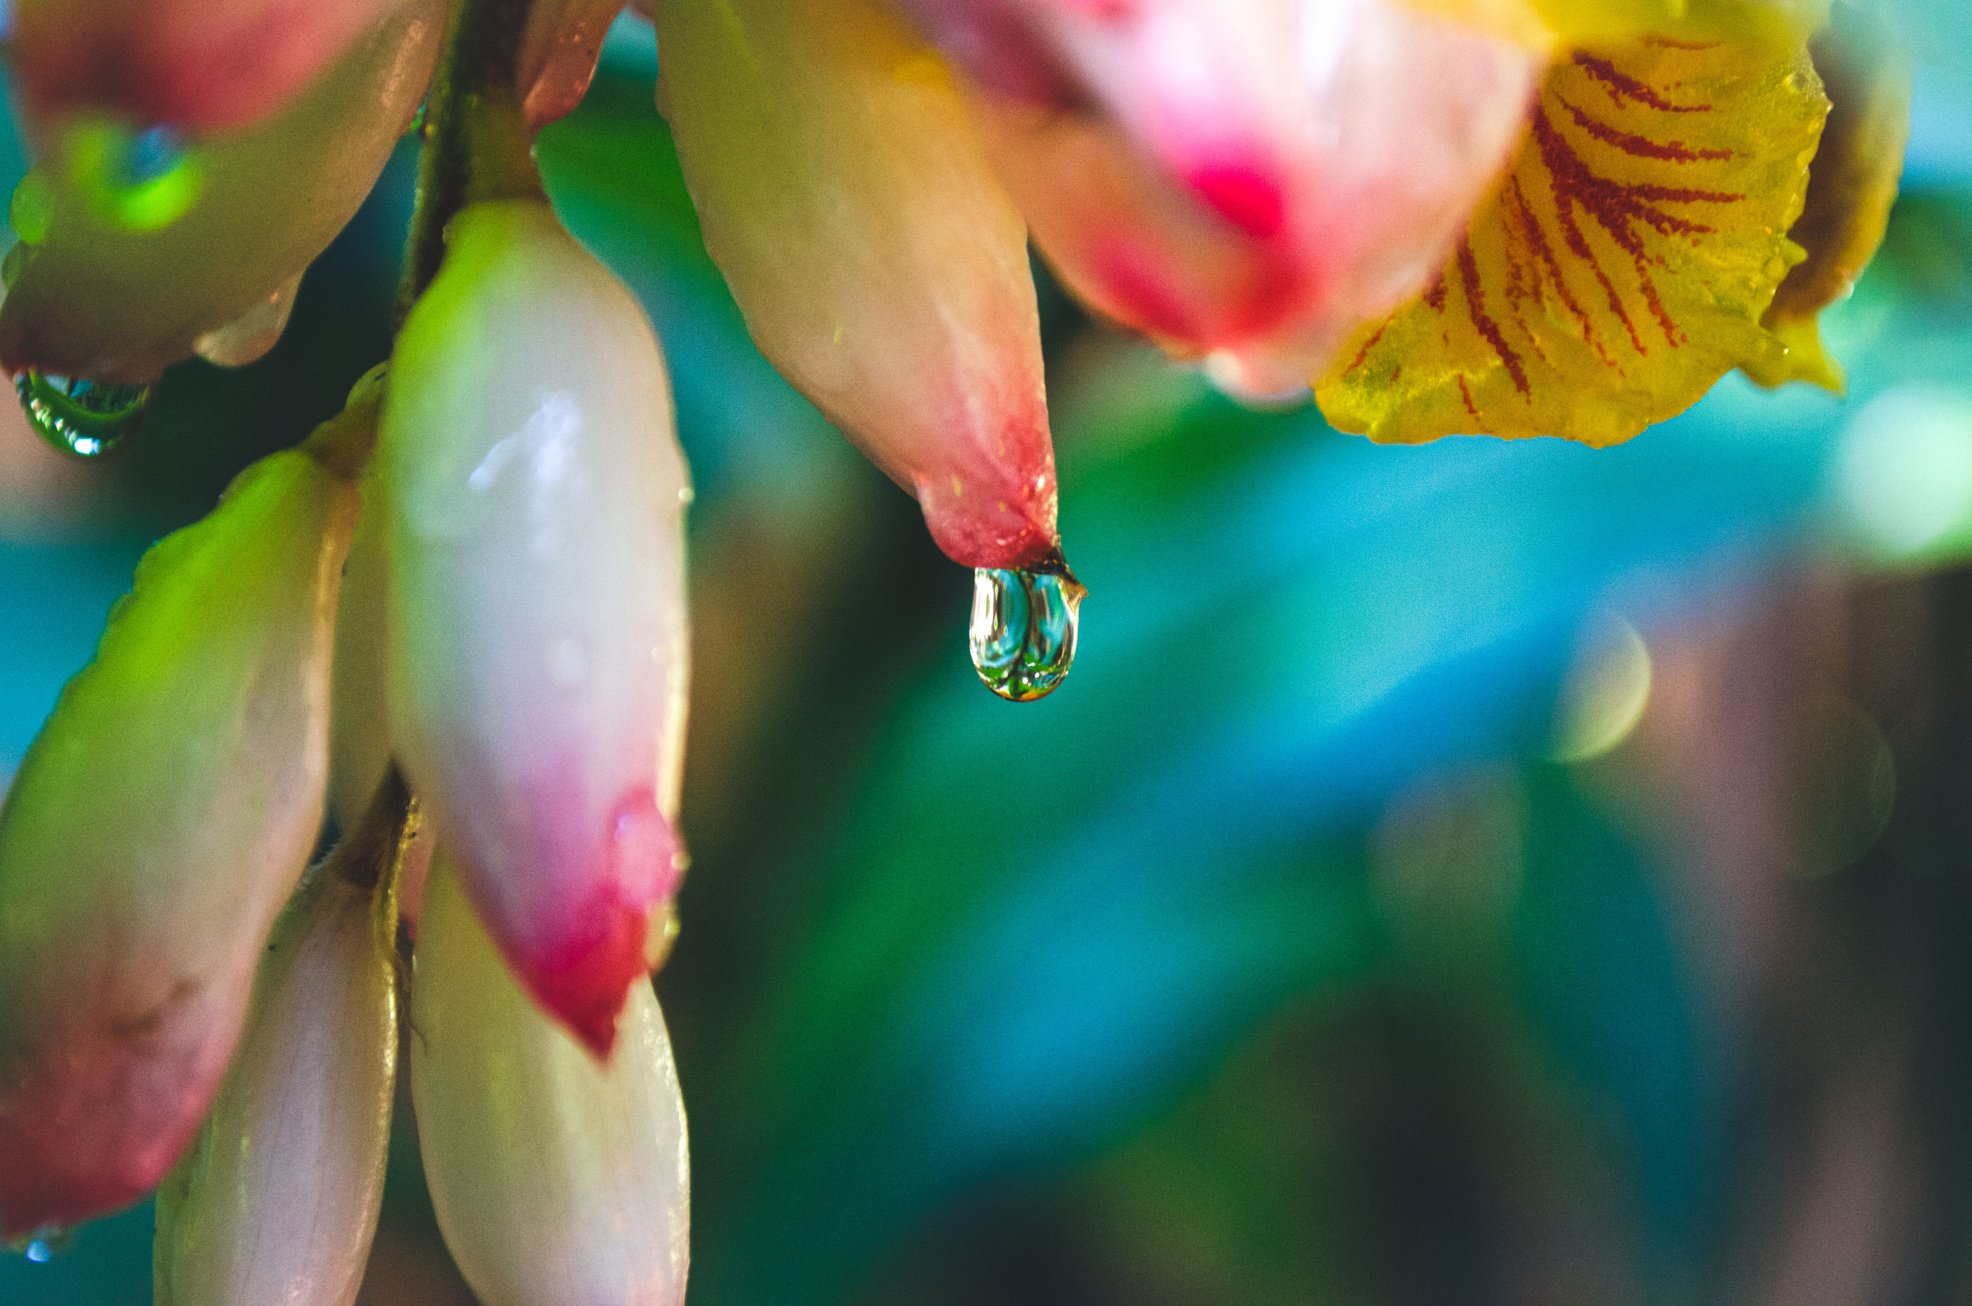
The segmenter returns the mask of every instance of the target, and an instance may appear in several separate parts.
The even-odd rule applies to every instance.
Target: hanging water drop
[[[29,369],[16,376],[16,390],[29,421],[39,435],[60,450],[86,459],[112,451],[138,427],[151,395],[151,386],[93,382],[84,378],[71,378]]]
[[[233,368],[246,366],[265,356],[279,341],[291,316],[301,277],[299,272],[236,320],[198,337],[193,344],[194,351],[203,359],[217,366]]]
[[[5,1249],[18,1254],[34,1264],[46,1264],[67,1250],[73,1239],[73,1230],[51,1226],[42,1228],[14,1242],[5,1244]]]
[[[976,569],[969,642],[973,663],[982,681],[999,696],[1013,702],[1031,701],[1049,695],[1067,676],[1076,652],[1080,605],[1087,592],[1065,568],[1042,570]]]

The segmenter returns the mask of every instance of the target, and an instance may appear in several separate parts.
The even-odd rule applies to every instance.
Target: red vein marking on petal
[[[1697,189],[1670,187],[1655,184],[1641,183],[1624,185],[1624,189],[1633,196],[1646,201],[1677,203],[1736,203],[1745,201],[1745,194]],[[1709,227],[1695,228],[1701,231],[1711,231]]]
[[[1455,375],[1459,391],[1465,407],[1469,414],[1475,421],[1479,420],[1479,413],[1470,390],[1467,379],[1463,373]]]
[[[1592,80],[1601,85],[1618,105],[1633,102],[1661,112],[1676,114],[1710,112],[1714,106],[1707,104],[1679,105],[1667,100],[1655,89],[1644,82],[1621,71],[1609,60],[1578,51],[1572,55],[1572,62]]]
[[[1446,300],[1446,282],[1442,270],[1423,294],[1423,302],[1435,311],[1440,312],[1444,311]]]
[[[1351,373],[1360,370],[1365,364],[1370,353],[1382,339],[1390,324],[1386,321],[1378,327],[1366,340],[1346,370]]]
[[[1542,160],[1549,173],[1551,193],[1563,239],[1570,252],[1588,266],[1605,293],[1608,307],[1625,329],[1636,352],[1642,355],[1648,351],[1618,290],[1589,245],[1573,211],[1577,205],[1590,208],[1586,195],[1605,183],[1593,175],[1549,121],[1544,109],[1537,108],[1531,125]]]
[[[1595,330],[1592,318],[1569,287],[1561,264],[1531,207],[1516,175],[1509,180],[1508,201],[1514,212],[1515,224],[1521,239],[1534,253],[1545,273],[1544,283],[1552,286],[1563,307],[1579,324],[1584,342],[1592,348],[1605,364],[1613,368],[1616,362]]]
[[[1683,163],[1705,160],[1724,161],[1735,157],[1732,150],[1720,148],[1696,148],[1679,141],[1660,142],[1627,132],[1594,118],[1569,101],[1561,98],[1560,102],[1581,129],[1596,140],[1635,157]]]
[[[1456,258],[1469,317],[1474,327],[1499,357],[1517,390],[1524,396],[1531,393],[1528,379],[1521,357],[1511,347],[1497,322],[1489,315],[1474,256],[1468,243],[1461,242]]]

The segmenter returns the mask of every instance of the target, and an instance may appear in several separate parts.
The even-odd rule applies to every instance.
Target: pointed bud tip
[[[542,1007],[555,1016],[601,1060],[607,1060],[616,1039],[618,1019],[632,985],[648,978],[653,918],[671,907],[688,861],[681,836],[659,808],[649,787],[638,787],[619,803],[610,816],[605,854],[611,863],[603,883],[610,898],[575,918],[584,928],[581,935],[518,960],[514,967]]]

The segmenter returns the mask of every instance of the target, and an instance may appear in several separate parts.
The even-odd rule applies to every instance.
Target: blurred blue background
[[[1972,1296],[1972,640],[1972,81],[1956,0],[1932,0],[1910,168],[1885,253],[1827,329],[1853,380],[1848,399],[1727,382],[1693,412],[1616,450],[1464,440],[1386,449],[1328,431],[1313,412],[1246,413],[1043,289],[1067,549],[1090,590],[1079,665],[1055,698],[1013,707],[980,688],[964,655],[969,579],[934,552],[910,503],[852,453],[755,353],[699,242],[662,124],[651,110],[649,36],[618,41],[587,104],[543,138],[543,165],[564,218],[643,295],[668,345],[699,496],[693,522],[696,695],[685,825],[695,853],[678,952],[660,980],[692,1116],[698,1303],[1947,1303]],[[141,439],[101,466],[60,461],[9,415],[0,440],[0,777],[11,771],[151,539],[202,512],[238,467],[303,435],[384,352],[412,168],[408,154],[304,286],[291,332],[267,361],[235,374],[189,364],[169,376]],[[149,1300],[146,1208],[0,1262],[0,1302],[52,1306]],[[402,1138],[366,1304],[469,1301],[439,1243],[408,1137]]]

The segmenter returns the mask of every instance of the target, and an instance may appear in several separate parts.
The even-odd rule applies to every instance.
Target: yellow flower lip
[[[1629,42],[1575,49],[1551,70],[1517,161],[1423,295],[1387,319],[1361,328],[1316,392],[1323,411],[1336,426],[1386,441],[1417,442],[1455,433],[1565,437],[1599,445],[1618,442],[1692,405],[1729,370],[1778,359],[1784,348],[1761,324],[1777,288],[1803,254],[1787,237],[1799,214],[1828,103],[1804,48],[1766,34],[1726,37],[1675,27]]]

